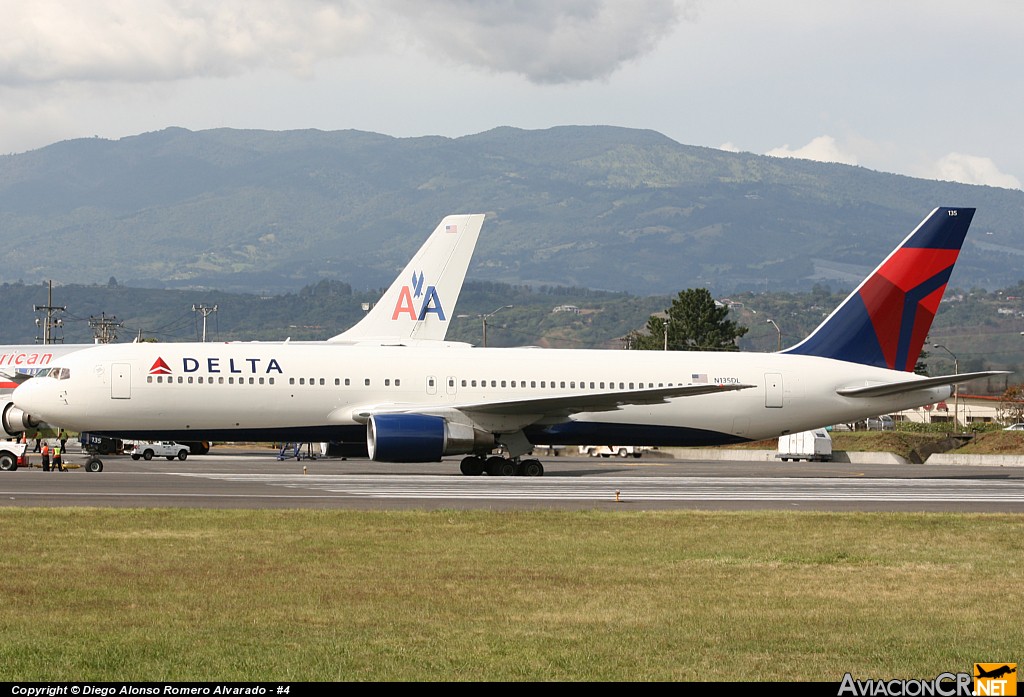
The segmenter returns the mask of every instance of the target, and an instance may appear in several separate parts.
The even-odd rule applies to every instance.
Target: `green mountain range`
[[[608,127],[560,127],[536,131],[501,128],[461,138],[396,138],[364,132],[208,130],[196,132],[175,128],[111,141],[99,138],[64,141],[38,150],[0,157],[0,240],[10,251],[0,282],[102,284],[274,294],[296,292],[325,279],[343,281],[358,293],[371,293],[388,284],[445,214],[482,211],[488,215],[468,278],[472,280],[534,286],[571,286],[646,295],[671,294],[688,287],[707,287],[717,295],[752,290],[808,290],[819,283],[852,288],[936,205],[976,206],[978,211],[951,285],[996,289],[1020,281],[1019,261],[1024,258],[1024,192],[910,178],[850,166],[728,152],[683,145],[655,132]]]

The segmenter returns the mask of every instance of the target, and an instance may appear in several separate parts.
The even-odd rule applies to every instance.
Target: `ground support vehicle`
[[[7,471],[15,471],[24,461],[27,445],[25,442],[10,440],[0,441],[0,470]]]
[[[121,439],[95,435],[90,433],[80,433],[80,440],[82,449],[88,452],[93,452],[97,454],[119,454],[123,452],[124,445]]]
[[[131,459],[136,460],[142,459],[151,460],[155,457],[166,457],[167,460],[173,460],[176,458],[183,461],[187,458],[189,451],[188,447],[178,443],[167,441],[135,441],[131,453]]]
[[[776,457],[784,461],[798,461],[802,460],[813,461],[832,461],[832,442],[829,433],[823,428],[780,436],[778,443],[778,450]]]
[[[629,457],[640,458],[645,450],[650,448],[642,446],[606,446],[584,445],[579,447],[579,453],[582,455],[588,455],[592,457],[610,457],[613,455],[624,458]]]

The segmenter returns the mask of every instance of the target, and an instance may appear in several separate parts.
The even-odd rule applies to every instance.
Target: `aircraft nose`
[[[17,434],[39,426],[42,422],[36,409],[26,406],[26,401],[19,402],[15,401],[15,395],[26,385],[22,385],[16,388],[11,398],[13,402],[4,408],[2,414],[2,428],[9,434]],[[33,391],[22,391],[22,395]],[[28,402],[36,403],[31,398]]]
[[[15,405],[27,413],[34,414],[40,414],[46,411],[47,403],[45,396],[48,392],[41,383],[42,379],[32,378],[17,387],[12,394],[12,400]]]

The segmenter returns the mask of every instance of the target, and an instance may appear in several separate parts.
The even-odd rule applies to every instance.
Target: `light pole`
[[[959,383],[953,385],[954,409],[954,422],[959,428],[958,399],[958,393]],[[932,344],[933,347],[944,350],[953,358],[954,364],[954,374],[958,376],[958,361],[956,355],[945,346],[937,344]]]
[[[482,346],[487,347],[487,320],[501,310],[513,308],[513,305],[504,305],[489,313],[481,315],[482,321]]]
[[[668,339],[669,319],[663,320],[664,336],[664,346],[663,350],[666,351],[668,350]]]
[[[774,326],[778,333],[778,351],[781,351],[782,345],[782,338],[781,329],[773,319],[769,318],[766,321]]]

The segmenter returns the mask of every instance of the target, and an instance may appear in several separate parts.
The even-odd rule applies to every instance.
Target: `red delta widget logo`
[[[421,321],[425,319],[428,313],[433,313],[442,321],[446,319],[445,314],[436,290],[435,286],[431,285],[424,288],[424,273],[420,272],[413,272],[411,285],[406,285],[402,287],[392,315],[392,321],[397,320],[401,316],[406,314],[411,321]],[[417,301],[420,305],[417,311]]]

